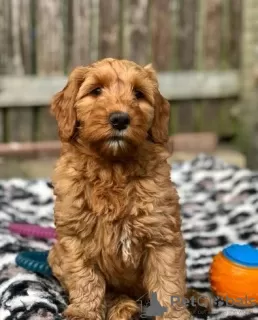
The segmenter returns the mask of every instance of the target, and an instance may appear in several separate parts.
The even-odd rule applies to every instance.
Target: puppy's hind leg
[[[146,257],[145,266],[144,283],[148,292],[150,297],[155,294],[155,299],[157,299],[158,305],[162,307],[163,310],[155,311],[153,316],[156,316],[155,320],[191,320],[191,315],[187,309],[183,299],[184,299],[186,293],[185,276],[186,278],[185,265],[185,257],[184,246],[179,242],[178,247],[169,245],[165,246],[161,246],[154,249],[150,248]]]
[[[63,238],[62,240],[55,244],[53,249],[51,251],[48,260],[54,275],[59,280],[69,296],[69,304],[63,313],[67,320],[105,320],[106,310],[105,296],[106,286],[104,277],[94,265],[88,263],[84,259],[81,243],[75,238]]]
[[[107,315],[106,319],[109,320],[128,320],[139,319],[140,309],[136,302],[132,299],[125,295],[117,295],[109,293],[108,293],[106,297],[107,307]]]
[[[60,255],[61,251],[59,250],[58,249],[58,243],[55,243],[51,249],[50,249],[48,257],[48,262],[52,270],[52,272],[64,288],[65,286],[65,284],[63,280],[65,273],[62,267],[63,266],[62,259]]]

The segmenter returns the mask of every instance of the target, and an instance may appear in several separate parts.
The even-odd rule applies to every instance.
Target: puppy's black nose
[[[113,128],[117,130],[122,130],[126,129],[130,122],[130,119],[128,114],[124,112],[115,112],[110,114],[109,120]]]

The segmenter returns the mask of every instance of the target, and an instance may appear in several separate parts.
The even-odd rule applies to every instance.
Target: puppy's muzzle
[[[124,130],[129,126],[130,122],[130,118],[128,114],[124,112],[113,112],[115,113],[111,113],[109,117],[109,121],[113,128],[120,131]]]

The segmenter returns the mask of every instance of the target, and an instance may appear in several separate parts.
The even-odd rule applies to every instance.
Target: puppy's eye
[[[100,87],[98,87],[96,88],[90,92],[91,95],[98,96],[102,93],[102,88]]]
[[[134,90],[134,94],[136,98],[136,99],[140,100],[138,99],[143,99],[144,98],[144,94],[142,92],[138,90]]]

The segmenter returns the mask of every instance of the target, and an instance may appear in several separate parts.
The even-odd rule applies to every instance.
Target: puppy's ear
[[[82,67],[77,67],[79,68],[74,69],[70,75],[67,83],[63,90],[57,93],[53,98],[51,104],[50,111],[55,117],[57,122],[59,133],[60,139],[63,141],[69,141],[73,135],[75,130],[76,124],[76,114],[74,106],[76,99],[77,94],[81,85],[85,78],[86,68]]]
[[[147,65],[143,68],[147,71],[149,78],[151,78],[151,80],[157,83],[157,79],[156,72],[153,67],[151,63]]]
[[[163,146],[167,145],[169,135],[168,130],[170,110],[170,105],[168,101],[162,96],[158,88],[158,83],[155,70],[153,69],[152,65],[148,65],[144,67],[145,69],[148,73],[150,78],[155,82],[154,97],[155,103],[154,101],[155,107],[154,117],[150,133],[151,137],[154,143],[162,144]]]
[[[159,91],[158,90],[155,96],[155,109],[154,118],[151,130],[151,135],[153,139],[154,142],[157,143],[165,145],[167,144],[169,135],[169,131],[168,127],[169,123],[170,105],[168,101],[161,95]]]

